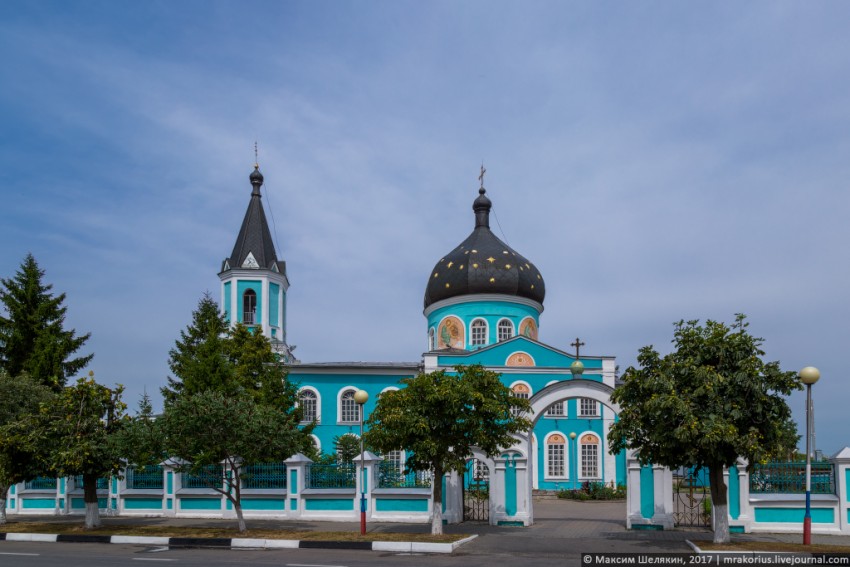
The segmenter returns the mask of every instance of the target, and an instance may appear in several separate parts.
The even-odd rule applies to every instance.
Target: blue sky
[[[850,396],[842,370],[850,328],[847,212],[850,207],[850,4],[842,2],[170,2],[5,2],[0,5],[0,240],[0,274],[11,277],[28,251],[33,253],[57,291],[68,292],[68,325],[93,335],[88,347],[98,380],[126,384],[130,403],[166,383],[168,351],[206,289],[218,298],[220,261],[229,254],[249,199],[254,140],[258,141],[266,204],[290,278],[288,334],[301,360],[417,360],[427,344],[422,299],[430,268],[471,231],[479,165],[484,161],[499,236],[538,265],[548,285],[540,339],[561,348],[580,335],[589,354],[617,355],[621,369],[633,363],[641,345],[669,350],[673,322],[685,318],[732,320],[737,311],[749,315],[752,333],[764,337],[767,358],[794,370],[813,363],[823,371],[815,390],[817,446],[830,454],[850,443],[844,412]],[[805,399],[797,393],[790,402],[801,426]]]

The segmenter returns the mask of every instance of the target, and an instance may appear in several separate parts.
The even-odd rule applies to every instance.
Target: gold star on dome
[[[495,259],[496,258],[491,257],[487,258],[487,261],[491,263],[491,265],[494,261],[495,263]]]
[[[447,282],[445,285],[446,288],[449,288],[450,286],[449,282],[448,284]]]
[[[504,254],[506,255],[510,253],[506,250],[504,250],[503,253]]]
[[[490,279],[490,283],[495,283],[495,278],[491,277]]]
[[[464,269],[464,265],[462,263],[459,267],[459,270],[463,270]]]
[[[540,279],[542,279],[540,274],[537,274],[537,278]]]
[[[472,251],[473,253],[477,253],[477,250],[473,249]]]
[[[506,269],[510,269],[511,268],[511,264],[506,264],[505,267]]]
[[[448,269],[449,268],[453,265],[453,263],[451,260],[447,265]]]
[[[436,278],[438,277],[438,273],[436,272],[435,272],[433,277]]]
[[[469,251],[465,251],[465,254],[469,254]]]
[[[535,289],[533,288],[535,287],[533,283],[531,286],[531,289]]]
[[[473,265],[474,266],[472,267],[477,269],[478,268],[478,264],[476,263],[474,263]]]
[[[522,271],[523,271],[523,270],[522,266],[519,266],[519,270]]]
[[[530,265],[527,263],[525,263],[525,266],[529,269],[531,269]]]

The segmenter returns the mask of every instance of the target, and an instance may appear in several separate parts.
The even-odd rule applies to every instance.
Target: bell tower
[[[277,258],[275,249],[262,204],[260,188],[265,180],[256,163],[254,170],[249,177],[252,188],[250,200],[231,255],[223,261],[219,276],[221,283],[222,310],[230,325],[242,323],[256,332],[260,332],[271,340],[273,348],[284,362],[293,362],[292,349],[287,343],[286,330],[286,297],[289,286],[285,262]]]

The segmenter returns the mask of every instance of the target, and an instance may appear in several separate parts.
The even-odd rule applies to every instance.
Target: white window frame
[[[591,398],[579,398],[579,409],[578,413],[580,418],[596,418],[600,416],[599,407],[600,403],[596,400]],[[587,406],[591,403],[593,403],[593,408],[592,413],[589,414]]]
[[[557,419],[564,419],[568,417],[567,400],[562,400],[551,405],[547,408],[544,414],[544,418]],[[556,406],[560,406],[560,413],[552,413],[551,409]],[[546,384],[547,387],[553,384],[559,383],[555,380],[554,380]]]
[[[578,446],[577,455],[578,453],[578,476],[579,480],[602,480],[602,442],[600,437],[597,433],[590,431],[582,432],[577,438]],[[585,474],[585,448],[593,446],[596,453],[594,461],[596,475],[592,476]],[[590,436],[596,439],[596,443],[586,443],[582,441],[586,436]]]
[[[544,439],[544,480],[569,480],[569,439],[568,435],[560,431],[553,431],[546,435]],[[557,474],[551,474],[550,465],[551,460],[550,455],[550,446],[558,445],[562,448],[563,454],[563,473],[559,475]],[[564,438],[564,443],[550,443],[550,439],[556,435]]]
[[[526,399],[530,399],[533,395],[533,390],[528,382],[522,381],[516,381],[511,384],[510,388],[514,397]],[[515,388],[518,386],[523,386],[528,389],[527,393],[523,392],[521,395],[517,395]],[[519,408],[515,406],[511,406],[511,411],[512,415],[519,416],[520,414]]]
[[[469,331],[469,342],[470,346],[486,346],[488,343],[489,329],[489,325],[485,318],[475,318],[470,322]],[[482,328],[483,325],[483,337],[478,338],[483,342],[476,342],[476,337],[474,333],[474,330]],[[481,323],[481,326],[476,324]]]
[[[497,341],[500,342],[511,339],[515,336],[515,328],[513,323],[510,319],[504,318],[498,321],[497,326]],[[509,327],[509,334],[506,338],[502,338],[502,330],[506,327],[502,324],[506,322]]]
[[[353,395],[357,392],[357,388],[353,386],[345,386],[339,390],[337,398],[337,424],[359,424],[360,420],[360,408],[358,404],[353,401]],[[352,401],[356,409],[356,413],[357,415],[355,420],[351,421],[344,420],[343,409],[343,397],[349,390],[352,394]]]
[[[304,392],[310,392],[314,394],[315,398],[315,419],[316,423],[321,423],[321,395],[317,389],[311,386],[305,386],[300,389],[298,393],[298,400],[299,406],[301,403],[301,394]],[[312,422],[312,420],[302,418],[301,423],[308,423]]]

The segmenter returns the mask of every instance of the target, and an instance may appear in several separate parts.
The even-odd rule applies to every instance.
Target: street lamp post
[[[367,392],[361,389],[354,393],[354,401],[359,405],[360,429],[360,486],[361,490],[360,507],[360,535],[366,535],[366,509],[365,486],[365,474],[364,451],[363,431],[364,415],[364,406],[369,397]]]
[[[803,545],[811,545],[811,453],[812,405],[811,388],[813,384],[817,382],[820,376],[819,369],[809,366],[804,368],[798,373],[801,380],[806,386],[807,390],[806,413],[806,462],[805,477],[806,499],[803,532]]]

